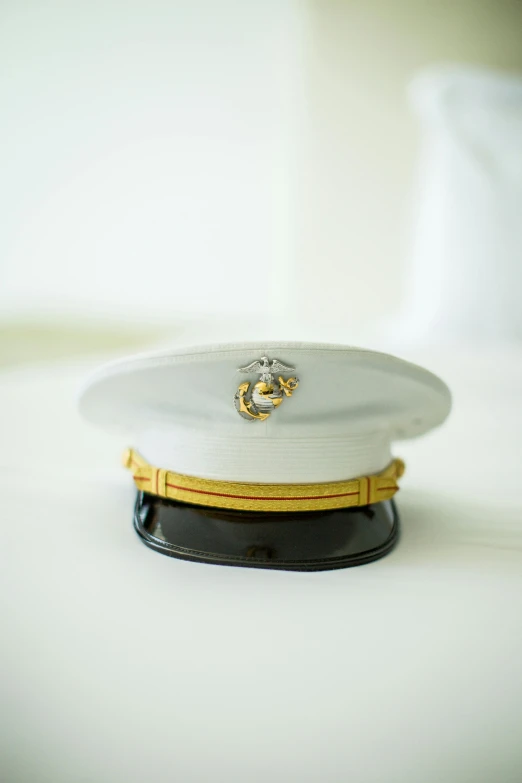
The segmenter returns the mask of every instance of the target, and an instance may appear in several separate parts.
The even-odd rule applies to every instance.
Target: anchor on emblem
[[[234,396],[234,404],[239,414],[247,420],[266,420],[275,409],[282,403],[285,396],[290,397],[299,385],[299,379],[294,376],[285,380],[280,376],[275,381],[275,373],[292,372],[296,369],[286,366],[276,359],[271,361],[264,355],[261,360],[253,362],[249,365],[238,370],[239,372],[260,374],[260,380],[254,385],[249,400],[247,397],[251,383],[245,382],[240,384]]]

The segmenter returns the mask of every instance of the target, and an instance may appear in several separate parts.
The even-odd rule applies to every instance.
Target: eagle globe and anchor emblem
[[[238,413],[245,419],[250,421],[254,420],[261,421],[266,420],[277,407],[281,405],[285,397],[291,397],[299,384],[299,379],[293,376],[285,380],[280,374],[275,381],[276,373],[286,373],[296,371],[293,367],[286,366],[276,359],[269,361],[268,357],[264,356],[258,361],[254,361],[250,365],[237,369],[243,373],[260,374],[260,379],[254,386],[248,399],[250,383],[246,382],[240,384],[234,396],[234,404]]]

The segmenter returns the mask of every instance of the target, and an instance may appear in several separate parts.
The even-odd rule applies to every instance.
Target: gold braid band
[[[325,510],[367,505],[389,499],[398,491],[397,481],[404,473],[404,462],[397,458],[381,473],[348,481],[308,484],[266,484],[229,482],[193,477],[150,466],[135,450],[127,449],[123,456],[123,466],[131,470],[138,490],[163,498],[215,508],[250,511],[279,512]]]

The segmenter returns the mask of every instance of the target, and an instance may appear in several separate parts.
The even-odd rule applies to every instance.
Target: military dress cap
[[[138,489],[133,524],[144,542],[154,549],[179,558],[213,563],[297,570],[322,570],[369,562],[390,551],[397,539],[400,521],[394,499],[405,464],[392,454],[392,443],[421,435],[444,422],[452,400],[446,384],[427,370],[387,354],[342,345],[292,342],[256,342],[186,347],[134,357],[107,365],[90,378],[80,397],[80,411],[90,422],[120,431],[131,445],[122,458]]]

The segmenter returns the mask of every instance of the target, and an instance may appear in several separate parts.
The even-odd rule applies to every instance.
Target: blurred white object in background
[[[423,124],[424,144],[420,167],[420,188],[408,314],[403,321],[401,331],[414,339],[521,340],[522,335],[522,78],[489,71],[460,67],[446,67],[424,72],[412,83],[411,96]]]

